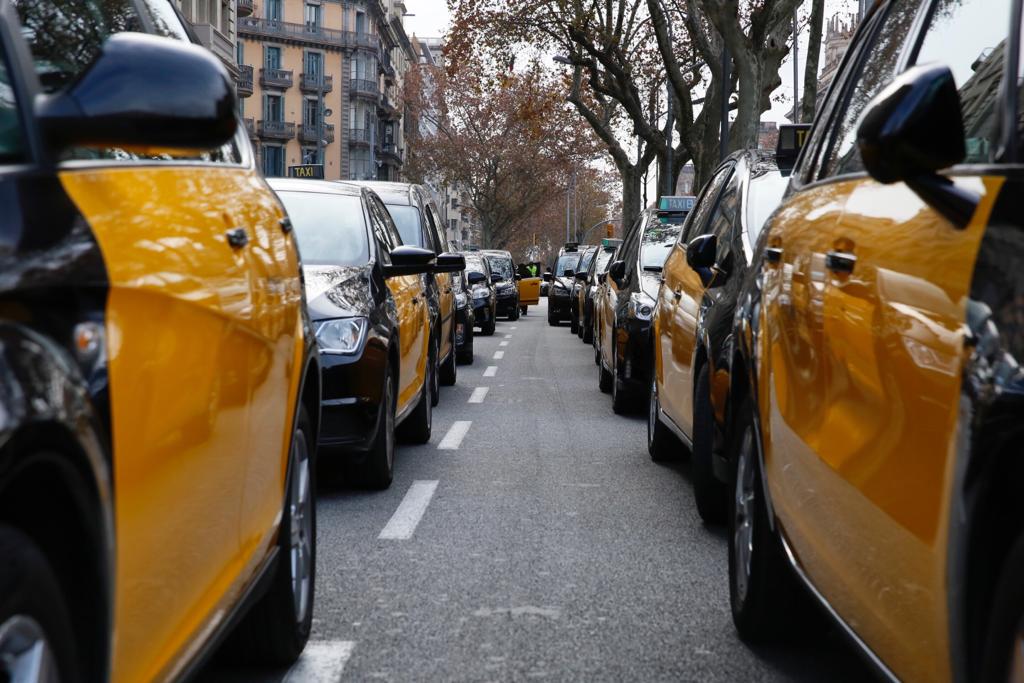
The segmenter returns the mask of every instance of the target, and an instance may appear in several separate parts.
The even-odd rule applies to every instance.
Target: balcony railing
[[[333,75],[301,73],[300,86],[302,90],[307,91],[330,93],[333,89]]]
[[[302,124],[300,132],[300,139],[304,142],[309,142],[316,143],[318,139],[318,126],[311,124]],[[335,126],[332,124],[324,124],[323,129],[323,138],[326,144],[334,143],[335,138]]]
[[[239,18],[251,16],[255,10],[255,4],[254,0],[237,0],[237,15]]]
[[[260,80],[261,86],[287,89],[293,86],[293,72],[289,70],[265,68],[260,68]]]
[[[350,89],[352,93],[359,95],[366,95],[374,97],[378,96],[379,90],[378,85],[376,81],[364,79],[352,79],[350,82]]]
[[[384,143],[380,145],[379,150],[383,157],[389,157],[400,164],[403,160],[403,150],[399,149],[395,143]]]
[[[348,130],[349,138],[349,143],[352,144],[369,145],[371,141],[371,129],[367,128],[352,128]]]
[[[289,140],[295,137],[296,131],[296,126],[294,123],[281,121],[270,121],[260,120],[258,123],[258,133],[261,138],[268,138]]]
[[[397,104],[392,98],[386,95],[381,95],[381,96],[378,102],[379,107],[384,113],[386,118],[396,118],[400,113]]]
[[[239,65],[239,73],[237,87],[238,96],[243,98],[253,95],[253,86],[254,70],[252,65]]]
[[[343,48],[362,48],[379,49],[381,39],[375,34],[329,29],[315,24],[295,23],[249,16],[238,18],[238,31],[241,36],[245,37],[286,39],[302,43]]]
[[[256,138],[256,129],[254,119],[250,118],[244,118],[244,124],[250,138]]]

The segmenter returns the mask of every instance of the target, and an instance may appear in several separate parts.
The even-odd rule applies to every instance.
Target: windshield
[[[507,258],[499,256],[488,256],[487,260],[492,273],[501,275],[502,280],[508,281],[513,280],[513,269],[511,260]]]
[[[405,205],[387,204],[387,208],[399,231],[403,245],[424,247],[421,225],[421,219],[419,211],[415,206]]]
[[[466,273],[475,272],[483,274],[489,278],[489,273],[487,267],[484,265],[482,257],[474,255],[464,255],[466,266],[465,271]]]
[[[564,276],[566,269],[572,269],[575,271],[580,259],[580,254],[577,252],[571,252],[560,256],[557,261],[554,276]]]
[[[576,270],[579,271],[587,271],[590,265],[593,260],[596,250],[589,250],[582,255],[579,266]]]
[[[676,216],[671,216],[672,222],[663,223],[655,220],[650,223],[644,233],[641,245],[641,269],[661,269],[678,237],[682,227],[682,219],[675,221]]]
[[[298,242],[300,255],[305,265],[339,265],[344,266],[365,265],[369,260],[369,245],[360,198],[356,196],[285,191],[277,193],[290,217]]]

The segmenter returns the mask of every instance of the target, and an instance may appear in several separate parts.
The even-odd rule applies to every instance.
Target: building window
[[[230,0],[221,0],[220,9],[220,23],[221,33],[226,36],[230,36],[231,31],[230,20],[231,15],[230,8]]]
[[[456,209],[458,207],[458,203],[457,198],[452,197],[451,202],[451,207],[452,209]]]
[[[282,0],[265,0],[265,19],[273,21],[280,21],[282,18]]]
[[[312,78],[317,82],[321,82],[323,71],[323,57],[322,53],[316,52],[305,52],[305,71],[308,77]]]
[[[450,228],[453,234],[457,234],[457,219],[451,218],[453,219],[449,219],[450,224]]]
[[[280,95],[269,95],[265,95],[264,106],[264,118],[266,121],[279,122],[283,121],[283,97]]]
[[[318,31],[321,25],[321,7],[319,3],[307,2],[305,6],[305,22],[307,30],[314,31]]]
[[[362,34],[366,32],[366,14],[361,11],[356,11],[356,33]]]
[[[236,62],[240,65],[244,64],[244,43],[241,39],[236,42]]]
[[[302,153],[302,164],[323,164],[319,157],[319,152],[317,147],[303,146],[301,151]]]
[[[264,47],[264,67],[268,69],[281,69],[281,47]]]
[[[263,172],[266,177],[280,177],[284,176],[285,164],[285,147],[277,145],[264,145],[262,149],[263,153]]]
[[[318,102],[316,98],[307,98],[304,100],[303,113],[303,122],[305,126],[311,127],[315,127],[319,125],[319,113]]]
[[[369,154],[369,150],[363,149],[353,149],[350,159],[350,177],[354,180],[369,180],[374,179],[376,174],[373,171],[373,165]]]

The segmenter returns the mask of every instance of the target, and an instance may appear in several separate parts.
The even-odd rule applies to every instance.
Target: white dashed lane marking
[[[479,387],[474,389],[469,399],[468,398],[468,403],[482,403],[488,392],[489,388],[487,387]]]
[[[497,366],[488,366],[483,374],[484,377],[495,377],[497,370]]]
[[[504,339],[511,339],[512,337],[511,333],[506,335],[504,335]]]
[[[355,641],[316,641],[308,642],[302,654],[285,676],[282,683],[336,683],[340,681],[343,670],[352,653],[355,646]]]
[[[496,351],[493,356],[493,359],[498,360],[502,359],[504,355],[504,351]]]
[[[499,343],[499,347],[507,347],[509,344],[509,342],[507,341],[502,341]]]
[[[437,447],[441,450],[455,450],[459,448],[473,421],[455,421]]]
[[[421,520],[433,496],[438,484],[438,480],[418,480],[413,482],[399,506],[385,527],[378,536],[379,539],[390,540],[406,540],[410,538]]]

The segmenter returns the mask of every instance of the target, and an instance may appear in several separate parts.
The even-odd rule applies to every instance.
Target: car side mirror
[[[911,67],[875,96],[869,104],[858,128],[857,144],[866,169],[877,182],[888,184],[903,181],[937,211],[959,227],[965,227],[973,215],[979,200],[976,194],[958,187],[936,172],[962,162],[966,154],[965,130],[961,112],[961,103],[953,74],[947,66],[933,64]]]
[[[66,90],[38,99],[36,113],[48,141],[57,149],[75,146],[111,147],[156,147],[176,149],[210,149],[226,144],[236,132],[237,124],[234,90],[229,75],[218,59],[204,48],[177,40],[134,33],[117,33],[108,38],[91,66]]]
[[[624,260],[616,260],[608,267],[607,275],[611,277],[614,282],[619,283],[621,282],[625,275],[626,269],[626,264]]]
[[[553,278],[553,275],[551,271],[545,271],[542,276],[544,282],[551,282]]]
[[[563,273],[563,277],[572,279],[575,275],[575,273],[574,269],[568,268]]]
[[[467,276],[467,283],[471,286],[485,282],[486,282],[487,278],[483,273],[477,272],[470,272]]]
[[[575,273],[575,279],[579,281],[586,281],[587,279],[587,275],[586,271],[583,271]]]
[[[716,272],[715,268],[717,255],[717,237],[713,234],[704,234],[696,237],[687,244],[686,259],[688,266],[696,272],[700,277],[704,287],[709,287],[714,280]]]
[[[498,283],[502,281],[502,276],[499,274],[493,273],[491,276],[491,282],[494,283]]]
[[[403,245],[390,250],[390,257],[391,263],[383,266],[384,277],[390,277],[426,273],[434,271],[436,256],[433,251],[418,247]]]
[[[446,273],[463,271],[465,268],[465,259],[463,255],[451,253],[442,253],[436,257],[436,262],[433,271],[436,273]]]
[[[607,275],[608,274],[604,272],[597,274],[597,279],[600,284],[604,284],[606,280]]]

